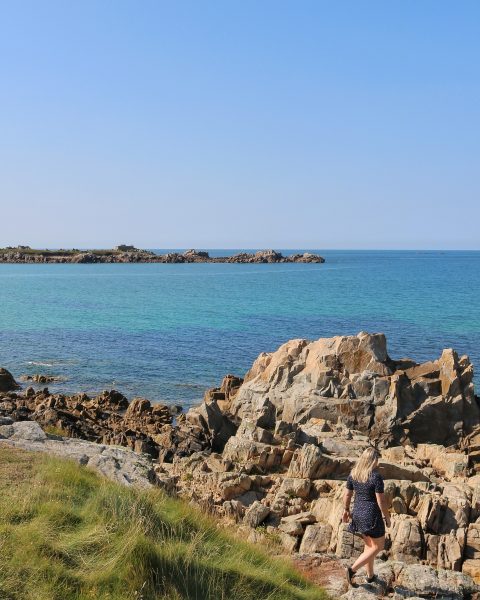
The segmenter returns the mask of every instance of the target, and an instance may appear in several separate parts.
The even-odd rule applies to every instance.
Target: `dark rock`
[[[0,392],[6,392],[14,390],[21,388],[20,387],[15,380],[12,374],[7,370],[3,368],[0,368]]]

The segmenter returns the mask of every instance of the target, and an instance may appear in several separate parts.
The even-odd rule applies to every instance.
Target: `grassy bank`
[[[109,255],[115,255],[120,254],[120,251],[113,249],[60,249],[35,249],[27,247],[21,248],[10,247],[12,248],[0,248],[0,255],[15,252],[20,252],[26,255],[43,255],[51,257],[60,256],[58,257],[72,256],[81,253],[86,252],[100,256]]]
[[[159,491],[143,492],[122,487],[104,480],[73,463],[8,449],[0,449],[0,599],[23,600],[149,600],[158,599],[181,600],[325,600],[325,596],[320,590],[305,582],[285,564],[270,558],[259,549],[239,542],[219,530],[211,520],[183,503],[167,498]]]

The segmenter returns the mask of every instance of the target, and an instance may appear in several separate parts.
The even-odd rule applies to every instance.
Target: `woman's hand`
[[[342,522],[344,523],[348,523],[351,519],[351,515],[350,510],[346,509],[345,508],[342,517]]]

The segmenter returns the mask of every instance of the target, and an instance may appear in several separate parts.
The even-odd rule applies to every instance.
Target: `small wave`
[[[32,365],[38,366],[53,367],[53,364],[51,363],[42,362],[34,361],[27,361],[27,364]]]

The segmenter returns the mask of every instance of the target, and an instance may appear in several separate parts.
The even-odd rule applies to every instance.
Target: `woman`
[[[369,447],[363,453],[352,470],[348,478],[344,495],[344,511],[342,519],[345,523],[350,522],[349,531],[360,534],[365,544],[364,550],[351,567],[347,568],[346,576],[350,585],[354,585],[353,579],[357,572],[362,566],[366,566],[367,576],[367,582],[371,583],[375,580],[374,571],[374,560],[376,555],[383,550],[385,542],[385,526],[390,527],[390,516],[384,495],[384,484],[383,479],[376,469],[380,455],[376,449]],[[355,491],[355,499],[352,515],[350,511],[350,507],[353,491]],[[385,524],[382,517],[382,513],[385,519]]]

